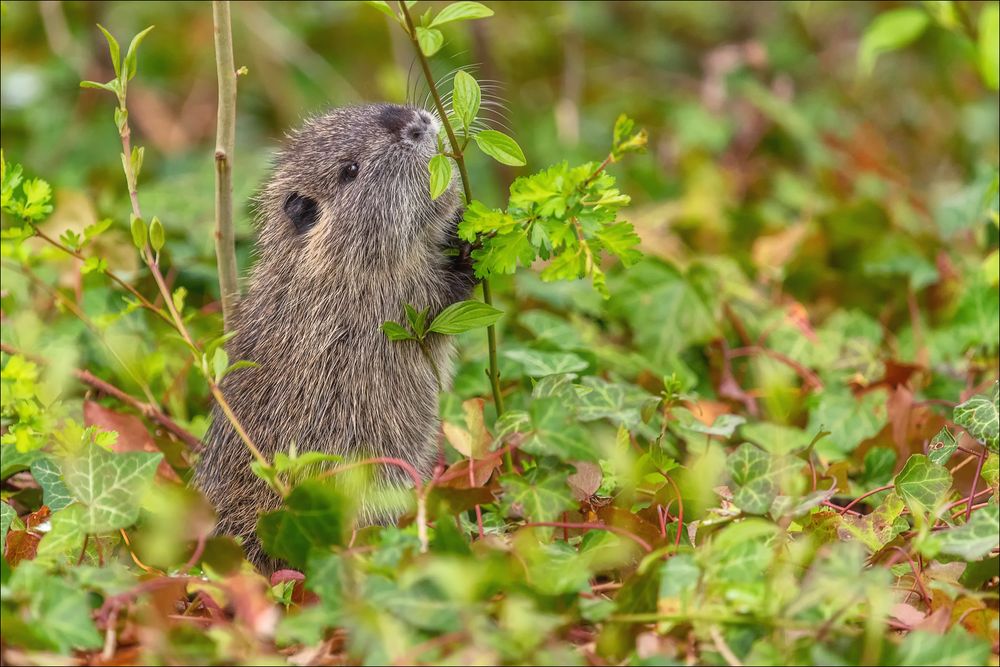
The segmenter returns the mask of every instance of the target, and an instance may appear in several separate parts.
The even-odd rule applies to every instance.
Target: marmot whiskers
[[[313,119],[293,134],[278,156],[273,176],[259,197],[257,261],[237,313],[236,334],[229,345],[230,358],[254,361],[258,366],[231,372],[222,382],[222,392],[255,444],[269,458],[294,443],[299,451],[318,451],[355,457],[388,456],[404,459],[428,477],[437,458],[438,382],[433,366],[416,344],[391,342],[379,328],[385,320],[404,321],[403,303],[430,309],[429,318],[451,303],[467,298],[474,283],[466,255],[444,252],[458,242],[454,230],[462,212],[454,181],[437,200],[430,200],[428,162],[435,153],[438,121],[424,110],[396,105],[369,105],[337,109]],[[253,530],[260,512],[276,509],[280,500],[250,471],[251,455],[217,406],[196,473],[196,483],[218,510],[218,533],[242,536],[249,560],[265,569],[275,566],[261,550]],[[428,348],[444,384],[450,382],[453,344],[448,337],[431,335]],[[408,484],[404,472],[388,465],[377,473],[388,484]],[[362,520],[368,523],[395,520],[369,507],[362,509]]]

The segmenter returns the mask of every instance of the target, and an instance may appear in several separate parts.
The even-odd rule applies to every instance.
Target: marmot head
[[[292,135],[277,156],[274,174],[260,196],[261,229],[258,250],[265,259],[269,253],[292,254],[305,269],[325,274],[332,266],[351,265],[373,269],[397,267],[414,253],[440,248],[459,205],[454,177],[446,192],[433,202],[430,196],[428,161],[435,155],[440,122],[423,108],[381,104],[339,108],[309,120]]]

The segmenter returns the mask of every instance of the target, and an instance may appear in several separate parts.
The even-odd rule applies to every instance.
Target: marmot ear
[[[318,217],[318,207],[316,201],[306,196],[293,192],[286,199],[283,205],[283,209],[286,214],[294,225],[298,233],[303,233],[309,230],[315,223]]]

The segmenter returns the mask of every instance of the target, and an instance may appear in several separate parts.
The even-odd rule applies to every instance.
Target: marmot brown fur
[[[435,153],[438,121],[424,110],[396,105],[369,105],[337,109],[309,121],[292,135],[278,156],[273,175],[259,197],[257,260],[236,317],[235,335],[228,348],[231,360],[252,360],[258,366],[234,371],[223,379],[222,393],[255,444],[270,459],[294,443],[298,451],[318,451],[356,458],[383,456],[402,458],[428,477],[437,461],[438,381],[433,366],[416,343],[390,341],[379,328],[385,320],[405,321],[403,304],[430,309],[428,320],[449,304],[467,298],[474,283],[466,254],[448,256],[445,249],[456,244],[455,227],[462,214],[454,180],[442,196],[430,200],[428,162]],[[267,570],[274,567],[253,533],[259,513],[277,508],[281,500],[250,470],[251,454],[217,406],[196,471],[195,483],[213,503],[218,515],[218,532],[242,537],[248,559]],[[451,378],[453,342],[448,337],[430,334],[429,350],[446,386]],[[409,479],[399,468],[384,466],[377,475],[389,485],[406,485]],[[385,510],[372,509],[363,499],[360,520],[366,523],[393,521]]]

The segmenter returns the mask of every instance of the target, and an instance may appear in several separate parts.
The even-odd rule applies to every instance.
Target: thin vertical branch
[[[452,156],[458,166],[467,206],[472,200],[472,194],[462,148],[448,120],[448,115],[443,104],[427,59],[420,47],[416,34],[416,28],[408,8],[405,2],[398,2],[405,21],[407,32],[420,64],[438,113],[445,128],[452,151]],[[504,413],[503,397],[500,389],[495,325],[490,325],[487,329],[489,360],[489,369],[487,373],[490,381],[494,403],[498,417]],[[492,306],[492,295],[488,279],[482,279],[483,301]],[[512,469],[512,462],[508,457],[507,467]]]
[[[235,127],[237,84],[237,75],[234,64],[229,0],[214,0],[213,4],[214,36],[218,83],[217,137],[215,151],[215,240],[221,298],[225,332],[231,331],[234,310],[239,293],[233,221],[232,180],[232,166],[235,143]]]

